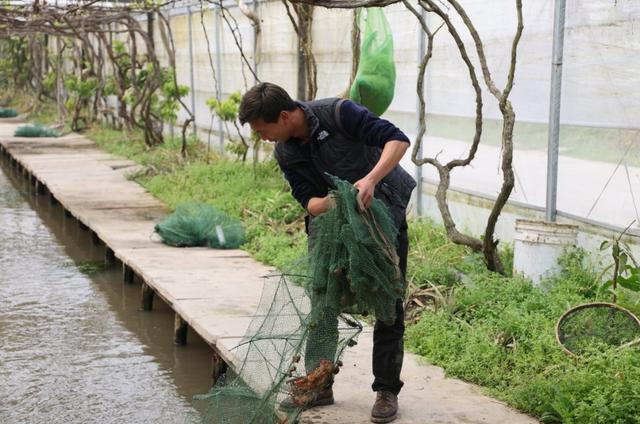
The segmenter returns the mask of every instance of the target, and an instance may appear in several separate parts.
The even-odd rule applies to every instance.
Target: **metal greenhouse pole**
[[[566,5],[566,0],[555,0],[554,25],[551,81],[549,123],[548,146],[547,179],[546,206],[546,220],[550,222],[555,222],[557,213],[556,207],[557,203],[558,161],[560,118],[561,90],[564,34]]]

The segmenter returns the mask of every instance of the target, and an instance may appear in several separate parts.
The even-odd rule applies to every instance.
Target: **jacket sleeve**
[[[291,188],[292,195],[306,211],[309,200],[314,197],[323,197],[327,195],[327,192],[322,193],[315,186],[311,184],[298,173],[297,173],[293,167],[282,166],[284,165],[278,163],[283,173]]]
[[[364,107],[350,100],[345,100],[340,107],[340,118],[342,127],[348,136],[361,141],[368,145],[383,148],[388,141],[397,140],[410,143],[409,139],[402,131],[389,121],[378,117],[373,114]]]

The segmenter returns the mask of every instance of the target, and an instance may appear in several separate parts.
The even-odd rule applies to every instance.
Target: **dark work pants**
[[[404,347],[403,339],[404,333],[404,320],[403,299],[398,299],[396,303],[396,320],[392,325],[388,325],[381,321],[377,320],[374,327],[374,342],[372,360],[372,366],[374,377],[372,389],[376,391],[386,390],[398,394],[404,383],[400,379],[400,375],[403,361]],[[320,359],[326,358],[332,360],[335,356],[338,339],[337,316],[331,313],[326,313],[309,332],[305,352],[305,364],[307,372],[314,370],[319,364]],[[400,226],[398,235],[397,248],[400,269],[404,279],[406,275],[408,248],[407,226],[406,221]]]
[[[386,390],[398,395],[404,383],[400,379],[404,353],[404,318],[403,299],[398,299],[396,303],[396,321],[391,325],[386,325],[383,321],[377,320],[374,327],[374,341],[372,363],[374,378],[372,389],[376,391]],[[399,264],[403,277],[406,278],[408,247],[407,225],[405,220],[400,227],[398,236],[397,251],[400,260]]]

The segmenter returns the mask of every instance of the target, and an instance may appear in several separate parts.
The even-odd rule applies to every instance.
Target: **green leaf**
[[[604,240],[601,244],[599,248],[600,251],[604,251],[605,250],[610,246],[611,242],[608,240]]]
[[[618,256],[619,262],[619,269],[621,269],[625,268],[628,259],[628,255],[624,253],[622,253]]]
[[[619,277],[618,282],[620,286],[632,291],[636,292],[640,292],[640,275],[636,274],[632,274],[631,276],[627,277]]]

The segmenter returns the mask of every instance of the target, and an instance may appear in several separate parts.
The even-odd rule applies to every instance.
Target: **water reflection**
[[[92,265],[104,258],[104,248],[93,244],[87,231],[81,229],[75,220],[66,216],[59,206],[51,206],[47,197],[34,195],[22,180],[14,178],[5,163],[0,174],[0,423],[173,423],[191,421],[199,416],[191,401],[192,395],[206,392],[210,384],[210,349],[191,332],[187,347],[173,346],[173,312],[156,298],[153,312],[140,311],[140,285],[123,285],[120,268],[103,269]]]

